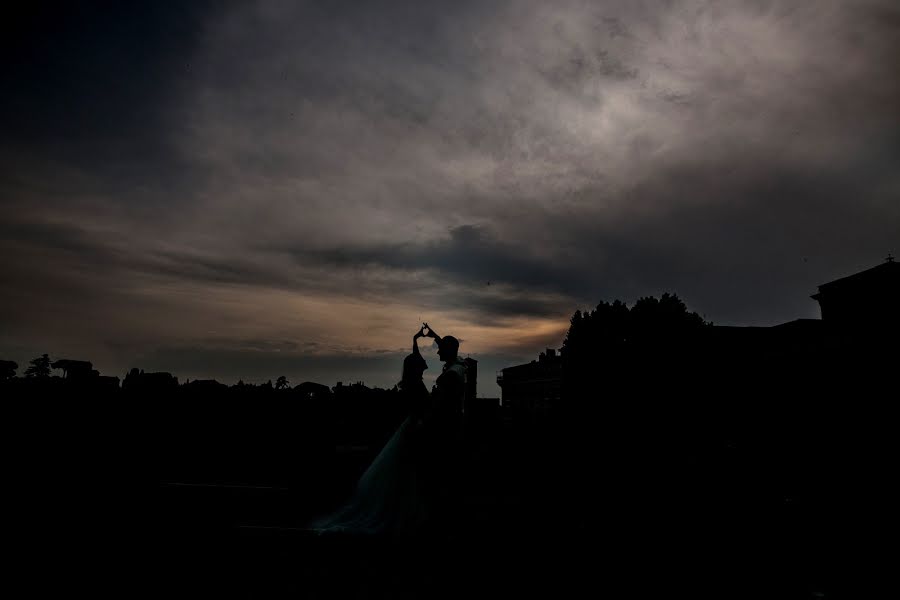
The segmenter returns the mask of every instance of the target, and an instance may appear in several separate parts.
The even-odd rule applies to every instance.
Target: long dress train
[[[421,471],[422,459],[421,425],[418,416],[414,413],[406,418],[358,481],[352,499],[334,514],[313,521],[311,528],[321,533],[339,533],[363,535],[385,535],[393,537],[407,537],[417,535],[429,518],[427,506],[425,488]],[[421,385],[418,395],[424,393],[427,399],[428,391]]]

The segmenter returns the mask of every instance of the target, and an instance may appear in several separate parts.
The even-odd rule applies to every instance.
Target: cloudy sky
[[[900,9],[895,0],[606,1],[346,2],[189,2],[182,10],[162,2],[84,3],[65,9],[31,3],[4,16],[0,97],[0,357],[24,363],[37,353],[91,360],[105,373],[121,375],[131,366],[172,371],[181,377],[260,381],[286,374],[293,382],[355,380],[384,386],[394,383],[412,334],[423,319],[463,340],[461,352],[482,360],[480,393],[499,396],[493,372],[561,344],[572,311],[606,301],[674,292],[716,324],[766,325],[819,314],[810,295],[820,283],[875,265],[900,248]]]

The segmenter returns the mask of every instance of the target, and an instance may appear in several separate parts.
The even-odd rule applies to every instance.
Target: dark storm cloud
[[[115,3],[36,11],[4,43],[12,60],[2,95],[0,204],[9,218],[2,227],[5,331],[28,334],[23,320],[35,306],[51,315],[33,336],[50,340],[62,330],[83,334],[60,314],[80,310],[107,348],[130,336],[155,348],[198,347],[209,335],[238,352],[252,352],[240,340],[281,339],[277,315],[304,345],[286,354],[342,356],[352,351],[354,327],[364,329],[369,349],[400,347],[391,332],[407,327],[405,315],[472,324],[471,344],[486,350],[497,336],[521,349],[549,341],[559,332],[537,326],[603,300],[675,291],[693,308],[719,323],[769,324],[818,313],[809,296],[820,283],[872,265],[900,247],[900,82],[894,72],[900,58],[900,8],[892,1],[560,2],[275,2],[192,5],[179,12],[158,4]]]
[[[337,268],[346,267],[364,268],[370,266],[411,271],[428,270],[447,281],[471,285],[498,283],[508,283],[538,290],[556,290],[566,285],[572,274],[564,265],[554,264],[525,246],[518,246],[496,240],[485,226],[461,225],[450,229],[446,237],[428,241],[365,246],[356,248],[350,246],[314,251],[301,250],[297,254],[299,260],[323,263]]]
[[[52,3],[40,2],[17,3],[4,17],[5,90],[0,101],[5,142],[28,146],[52,143],[65,145],[88,141],[94,155],[89,157],[67,156],[71,159],[97,160],[110,157],[96,155],[111,143],[131,135],[144,147],[161,138],[165,110],[171,108],[173,88],[186,84],[182,74],[190,68],[189,57],[200,26],[215,3],[193,2],[175,11],[156,2],[108,2]]]
[[[68,253],[73,253],[90,262],[107,262],[112,258],[102,245],[88,232],[76,225],[41,222],[24,223],[12,221],[8,219],[0,223],[0,237],[6,244],[21,243],[49,250],[57,250]]]

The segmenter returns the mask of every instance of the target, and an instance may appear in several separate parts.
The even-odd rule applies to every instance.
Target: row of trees
[[[52,364],[49,355],[45,353],[31,360],[28,367],[23,374],[26,379],[46,379],[51,377]],[[14,378],[18,369],[18,365],[15,361],[0,360],[0,380],[6,380]],[[278,377],[274,385],[274,389],[281,390],[290,388],[290,381],[283,375]],[[242,381],[237,385],[242,386]],[[271,380],[269,384],[271,387]]]
[[[48,354],[43,354],[42,356],[32,359],[24,374],[25,377],[30,379],[35,378],[46,378],[50,377],[51,371],[51,362]],[[0,380],[9,379],[15,377],[18,366],[17,362],[2,360],[0,363]]]

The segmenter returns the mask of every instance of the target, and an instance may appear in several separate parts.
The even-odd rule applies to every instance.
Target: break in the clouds
[[[375,384],[397,378],[378,357],[398,357],[421,319],[464,339],[463,349],[498,366],[560,343],[571,312],[603,300],[674,291],[715,323],[766,324],[818,314],[809,296],[817,284],[878,262],[900,241],[900,9],[891,0],[574,2],[322,2],[194,3],[189,10],[142,3],[20,10],[8,24],[0,144],[3,257],[0,350],[21,361],[37,350],[92,358],[104,370],[119,371],[142,361],[189,376],[263,377],[267,366],[299,378],[354,379],[354,368]]]

